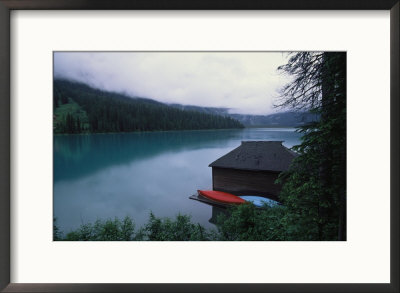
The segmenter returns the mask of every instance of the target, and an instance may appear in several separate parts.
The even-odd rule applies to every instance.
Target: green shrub
[[[251,204],[244,204],[228,209],[228,213],[223,213],[217,217],[217,230],[208,230],[199,224],[192,223],[190,216],[178,214],[175,219],[167,218],[158,218],[151,211],[148,222],[143,227],[136,231],[134,222],[130,217],[126,217],[122,220],[117,219],[98,220],[93,223],[83,224],[77,229],[68,233],[63,237],[54,223],[54,240],[79,241],[132,241],[136,240],[159,241],[206,241],[210,240],[229,241],[237,241],[235,240],[247,241],[287,240],[288,235],[286,230],[285,221],[285,208],[281,206],[277,206],[271,207],[265,204],[264,209],[260,209]]]
[[[270,207],[266,205],[261,209],[257,208],[251,204],[243,204],[238,206],[231,208],[228,215],[221,214],[217,219],[218,235],[217,234],[218,240],[227,241],[234,241],[236,240],[247,241],[285,240],[286,234],[282,220],[285,208],[281,206]]]
[[[57,220],[55,217],[53,220],[53,239],[54,241],[63,240],[63,236],[61,231],[60,230],[57,225]]]
[[[150,217],[148,222],[145,227],[145,233],[147,237],[147,240],[160,241],[189,241],[206,240],[210,240],[208,236],[208,232],[199,224],[195,224],[190,221],[190,216],[178,214],[174,220],[167,218],[162,219],[155,217],[153,213],[150,213]]]
[[[117,218],[113,220],[109,219],[104,221],[102,220],[98,220],[93,224],[89,223],[81,225],[77,230],[67,233],[66,237],[60,240],[75,241],[126,241],[135,240],[134,235],[135,225],[131,218],[125,217],[122,221]]]
[[[198,241],[211,240],[214,234],[207,231],[204,227],[199,224],[191,223],[190,216],[178,214],[174,220],[167,218],[158,218],[152,213],[150,213],[149,219],[146,225],[135,232],[135,225],[133,221],[130,217],[125,217],[122,221],[117,218],[105,220],[98,220],[93,224],[89,223],[83,224],[76,230],[67,233],[64,238],[60,233],[55,223],[54,225],[54,240],[77,241],[126,241],[139,240],[162,241]]]

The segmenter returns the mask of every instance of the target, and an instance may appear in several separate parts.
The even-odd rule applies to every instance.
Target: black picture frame
[[[399,58],[399,15],[400,7],[399,0],[328,0],[324,1],[318,0],[247,0],[215,1],[209,0],[177,1],[137,0],[131,1],[113,0],[0,0],[0,291],[5,292],[143,292],[318,292],[399,292],[399,182]],[[119,9],[150,10],[197,10],[201,9],[226,10],[339,10],[390,10],[390,53],[391,131],[390,153],[391,159],[390,175],[391,183],[391,209],[390,284],[213,284],[52,284],[48,283],[34,284],[10,283],[10,182],[11,176],[10,151],[10,10],[37,10],[39,9],[47,10],[51,9],[60,10],[82,9],[87,10]]]

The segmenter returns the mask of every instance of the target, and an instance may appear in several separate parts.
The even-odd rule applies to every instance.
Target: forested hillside
[[[234,114],[229,114],[230,117],[237,120],[247,127],[296,127],[308,124],[319,120],[319,115],[315,113],[312,113],[304,111],[292,111],[288,112],[275,113],[268,115],[256,115]]]
[[[54,126],[53,124],[54,133],[94,133],[117,132],[181,130],[217,129],[234,128],[243,128],[242,124],[233,118],[194,111],[178,109],[150,99],[138,98],[133,98],[122,94],[107,92],[92,88],[84,84],[63,80],[55,79],[53,88]]]
[[[174,104],[170,104],[170,106],[183,110],[190,110],[205,113],[224,116],[233,118],[241,123],[246,127],[296,127],[308,124],[319,120],[319,115],[315,113],[311,113],[306,111],[290,111],[271,114],[265,115],[243,114],[230,113],[230,108],[204,107],[189,105]]]

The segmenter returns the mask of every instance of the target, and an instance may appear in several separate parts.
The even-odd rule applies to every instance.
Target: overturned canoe
[[[265,197],[249,195],[238,196],[246,201],[253,203],[256,207],[263,207],[264,205],[265,204],[271,207],[275,206],[279,204],[278,202],[271,199],[265,198]]]
[[[219,191],[209,190],[198,190],[198,194],[210,200],[222,203],[233,204],[241,204],[246,202],[245,200],[239,197],[229,193]]]

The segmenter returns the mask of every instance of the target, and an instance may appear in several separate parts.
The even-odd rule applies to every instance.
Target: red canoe
[[[239,197],[229,193],[219,191],[207,190],[198,190],[198,194],[207,198],[214,201],[219,202],[231,204],[241,204],[246,202],[246,201]]]

